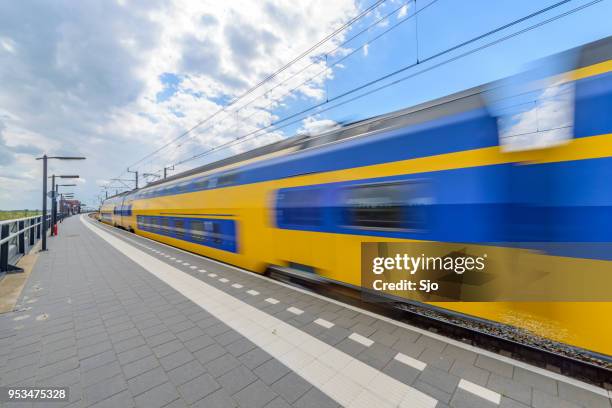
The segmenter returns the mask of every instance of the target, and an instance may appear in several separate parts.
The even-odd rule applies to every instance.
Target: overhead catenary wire
[[[409,1],[396,8],[389,13],[379,18],[371,24],[366,27],[347,39],[331,50],[326,52],[323,56],[326,58],[331,55],[356,38],[360,36],[387,19],[399,11],[408,4],[415,0],[409,0]],[[294,78],[312,66],[316,65],[318,61],[316,62],[312,62],[279,83],[266,92],[269,93],[284,83]],[[258,97],[251,100],[237,109],[241,109],[249,105],[260,97]],[[322,71],[309,79],[312,79],[326,71]],[[410,19],[413,16],[410,16],[400,21],[403,22]],[[428,6],[438,1],[439,0],[432,0]],[[362,45],[359,49],[363,47]]]
[[[350,57],[361,50],[367,45],[374,43],[388,33],[407,21],[416,16],[411,15],[399,21],[373,38],[353,50],[336,61],[329,67],[326,63],[326,68],[311,76],[297,85],[291,88],[286,92],[270,101],[268,104],[256,110],[245,118],[243,118],[243,121],[251,119],[254,116],[269,109],[274,105],[322,74],[326,73],[328,69],[337,66]],[[386,15],[380,18],[333,49],[325,54],[326,56],[331,54],[362,34],[398,12],[414,0],[410,0],[404,3]],[[268,93],[295,77],[306,69],[317,64],[316,61],[304,67],[266,92]],[[237,113],[260,98],[266,94],[255,97],[248,102],[236,109],[233,113]],[[439,0],[433,0],[417,12],[421,12]],[[209,130],[219,123],[213,123],[208,125],[203,131]],[[178,144],[177,148],[182,146]],[[229,114],[226,110],[226,115]]]
[[[345,55],[329,66],[326,65],[325,69],[320,71],[308,78],[273,100],[261,109],[264,110],[268,109],[275,103],[285,98],[301,88],[316,78],[325,73],[331,68],[339,65],[353,55],[374,43],[381,38],[404,23],[417,16],[418,13],[423,11],[430,6],[437,2],[439,0],[433,0],[416,13],[401,20]],[[378,24],[383,20],[398,12],[403,6],[401,6],[386,16],[376,21],[376,22],[360,32],[359,35],[368,29]],[[251,119],[258,111],[246,117],[245,119]],[[326,98],[326,102],[330,101],[328,95]],[[255,98],[248,103],[250,103],[259,98]],[[336,48],[337,49],[347,42],[345,42]],[[294,75],[286,80],[291,79],[297,75]],[[282,84],[282,83],[274,87],[275,88]],[[350,39],[353,39],[357,36],[354,36]],[[308,66],[316,65],[314,63]]]
[[[266,105],[260,108],[245,118],[247,120],[259,113],[268,109],[274,104],[279,102],[299,88],[328,71],[328,69],[336,66],[363,48],[365,44],[362,45],[336,61],[329,67],[318,72],[280,96],[273,99]],[[274,90],[296,77],[307,69],[318,64],[320,58],[303,67],[278,83],[261,95],[256,96],[237,108],[233,112],[229,112],[227,108],[222,112],[226,114],[225,118],[232,113],[237,113],[249,106],[254,102],[272,93]],[[415,0],[409,0],[385,15],[379,18],[371,24],[367,26],[324,54],[326,61],[328,55],[331,55],[356,38],[360,36],[398,12],[403,8]],[[414,17],[414,15],[410,15],[367,42],[366,45],[374,42],[395,28]],[[203,132],[209,130],[219,123],[213,122],[201,131]],[[433,0],[418,12],[422,11],[439,0]],[[170,146],[162,146],[158,151]],[[177,149],[183,145],[182,143],[176,146]],[[185,132],[181,137],[188,136]]]
[[[325,104],[341,98],[372,84],[396,75],[404,71],[448,53],[487,37],[515,25],[574,0],[563,0],[548,7],[539,10],[527,16],[522,17],[509,23],[483,34],[477,36],[426,58],[421,59],[417,56],[416,62],[405,66],[395,71],[378,78],[330,99],[328,98],[325,102],[321,103],[290,116],[274,123],[278,123],[316,108]],[[334,66],[340,63],[350,56],[364,48],[366,44],[368,45],[379,39],[397,26],[406,20],[403,20],[381,33],[368,42],[333,64]],[[305,85],[311,80],[326,71],[324,70],[296,86],[282,96],[283,98],[289,95],[294,91]],[[413,15],[416,18],[419,12],[423,11],[438,0],[433,0]],[[270,104],[263,109],[265,109],[271,106]]]
[[[172,144],[184,137],[202,125],[215,117],[233,105],[238,101],[250,94],[267,82],[274,78],[279,74],[283,72],[295,63],[311,53],[313,51],[343,31],[387,1],[388,0],[377,0],[376,2],[348,21],[319,41],[284,65],[279,69],[266,77],[254,86],[250,88],[242,94],[236,97],[226,105],[212,114],[196,123],[195,125],[183,132],[175,138],[160,147],[127,167],[133,167]]]
[[[360,94],[349,99],[328,107],[317,112],[318,113],[323,113],[395,85],[399,83],[480,51],[557,20],[601,2],[604,0],[594,0],[587,3],[514,33],[508,35],[428,67],[416,72]],[[361,85],[325,102],[319,104],[284,118],[269,125],[219,145],[183,160],[176,162],[175,165],[183,164],[200,158],[215,152],[221,149],[227,148],[262,135],[256,135],[256,133],[268,129],[279,130],[299,122],[304,118],[291,121],[280,126],[281,123],[321,107],[339,99],[364,89],[374,84],[398,74],[432,59],[429,57],[416,64],[412,64],[377,79]],[[558,3],[557,7],[573,0],[565,0]],[[525,17],[515,21],[517,23],[525,21]],[[550,11],[552,7],[547,7],[545,11]],[[532,13],[532,17],[542,13]],[[478,35],[477,39],[483,39],[484,37]],[[438,53],[436,57],[443,55],[443,53]],[[478,41],[475,39],[466,43]],[[456,50],[453,46],[450,52]],[[509,28],[512,24],[505,27]],[[497,32],[500,30],[492,30]]]

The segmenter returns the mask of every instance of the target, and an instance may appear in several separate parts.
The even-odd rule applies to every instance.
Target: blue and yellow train
[[[505,118],[493,113],[487,97],[492,87],[479,87],[401,111],[348,125],[315,137],[297,136],[199,168],[105,200],[100,211],[100,221],[132,231],[140,235],[259,273],[276,266],[313,273],[323,279],[359,287],[361,243],[387,241],[495,242],[604,243],[612,241],[612,39],[605,39],[573,51],[575,66],[555,73],[552,87],[565,87],[547,100],[560,108],[536,99],[531,108],[511,107]],[[612,325],[602,324],[602,316],[612,316],[612,302],[455,302],[435,304],[462,314],[528,328],[553,339],[612,356]],[[565,246],[545,254],[562,260],[580,273],[581,268],[610,262],[612,255],[599,245]],[[562,120],[537,117],[537,109],[556,114],[567,108]],[[526,122],[535,115],[537,119],[535,125]]]

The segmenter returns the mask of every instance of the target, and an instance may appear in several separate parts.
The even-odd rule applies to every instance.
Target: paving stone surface
[[[123,255],[83,225],[78,217],[71,217],[60,224],[60,236],[49,239],[49,251],[41,253],[19,301],[17,311],[0,315],[0,386],[70,386],[70,401],[48,406],[95,407],[297,407],[312,408],[339,407],[338,402],[248,339]],[[258,309],[351,356],[400,383],[421,391],[438,400],[438,407],[612,407],[608,398],[397,325],[340,305],[183,252],[116,229],[100,226],[120,239],[157,258]],[[461,378],[500,395],[500,405],[457,386]],[[7,406],[46,406],[42,404],[21,403]],[[359,341],[349,337],[354,332],[367,339]]]

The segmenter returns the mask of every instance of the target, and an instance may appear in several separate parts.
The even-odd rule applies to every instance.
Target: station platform
[[[5,406],[137,407],[239,407],[258,408],[393,407],[420,408],[537,407],[591,407],[612,408],[609,391],[474,347],[223,264],[98,223],[85,216],[74,216],[61,223],[59,236],[49,239],[49,252],[41,252],[14,311],[0,315],[0,386],[69,386],[69,401],[52,403],[9,403]]]

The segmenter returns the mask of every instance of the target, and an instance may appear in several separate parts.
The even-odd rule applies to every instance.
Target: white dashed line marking
[[[225,278],[220,278],[219,281],[223,283],[227,283],[229,280]]]
[[[249,290],[245,293],[247,293],[253,296],[259,295],[259,292],[254,290]]]
[[[205,273],[208,272],[204,269],[199,269],[198,271],[201,273]]]
[[[330,328],[334,326],[334,323],[332,323],[324,319],[318,318],[313,322],[321,326],[329,329]]]
[[[374,342],[374,341],[357,333],[352,333],[348,338],[363,345],[367,347],[370,347]]]
[[[197,266],[190,266],[190,269],[197,269]]]
[[[272,298],[268,298],[264,300],[267,302],[273,304],[277,304],[280,302],[276,299]]]
[[[233,287],[239,289],[243,287],[243,285],[236,283],[235,283],[231,285]]]
[[[216,276],[218,275],[214,273],[210,273],[208,276],[212,278],[218,277]]]
[[[498,393],[476,384],[466,380],[461,379],[457,387],[460,388],[471,393],[496,404],[500,404],[501,400],[501,395]]]
[[[298,308],[294,307],[290,307],[286,310],[294,314],[299,315],[303,314],[304,312],[304,311]]]
[[[427,364],[423,362],[406,355],[402,353],[398,353],[394,358],[396,360],[402,363],[417,369],[418,370],[422,371],[427,365]]]

